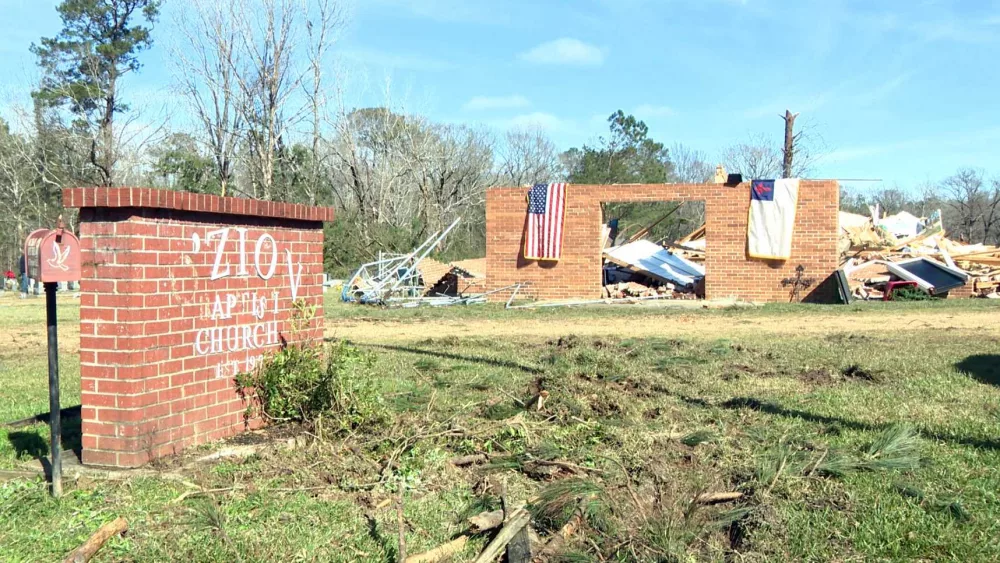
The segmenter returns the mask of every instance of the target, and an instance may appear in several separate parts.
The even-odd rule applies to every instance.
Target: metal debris
[[[423,293],[424,288],[420,278],[420,271],[417,266],[439,245],[453,228],[459,223],[460,219],[456,219],[451,225],[442,232],[435,233],[414,250],[408,254],[379,253],[379,258],[375,261],[363,264],[344,286],[341,297],[342,301],[384,305],[395,299],[406,298],[419,298]]]

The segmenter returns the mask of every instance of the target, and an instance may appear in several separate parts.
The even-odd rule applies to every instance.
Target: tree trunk
[[[793,171],[794,143],[794,121],[799,114],[793,114],[787,109],[785,115],[782,117],[785,123],[782,177],[787,178],[792,177]]]

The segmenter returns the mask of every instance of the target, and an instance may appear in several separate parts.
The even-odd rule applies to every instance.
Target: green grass
[[[865,304],[849,307],[768,306],[761,309],[685,312],[781,322],[788,315],[830,314],[886,316],[886,331],[873,334],[772,335],[707,335],[695,338],[497,338],[475,335],[361,346],[375,355],[377,382],[394,421],[374,432],[328,436],[299,451],[265,451],[249,458],[167,470],[183,478],[146,477],[68,485],[64,499],[50,500],[41,481],[16,480],[0,484],[0,561],[50,561],[65,555],[101,524],[124,515],[132,530],[100,551],[97,561],[275,561],[393,561],[396,549],[396,511],[380,503],[404,491],[408,554],[430,549],[462,533],[466,516],[497,505],[501,486],[514,501],[542,494],[537,525],[546,536],[584,499],[589,527],[569,540],[564,551],[612,561],[663,560],[829,561],[912,560],[992,561],[1000,558],[1000,389],[995,363],[1000,361],[1000,341],[994,331],[942,330],[949,315],[998,310],[991,302]],[[422,319],[529,318],[577,320],[674,314],[660,310],[616,308],[504,311],[496,306],[395,311],[328,304],[327,318],[418,321]],[[46,411],[44,355],[19,350],[0,374],[0,414],[6,420]],[[0,311],[0,328],[6,335],[27,323],[44,322],[36,313]],[[691,501],[702,492],[745,492],[739,503],[698,507]],[[895,327],[892,315],[900,311],[933,313],[940,322]],[[458,469],[448,459],[474,453],[490,453],[489,464]],[[537,460],[567,462],[579,473],[540,471]],[[475,537],[456,561],[472,560],[489,538]],[[550,393],[542,411],[523,409],[541,387]],[[0,434],[0,461],[14,464],[8,435]],[[220,491],[174,501],[192,486]],[[63,380],[73,382],[79,368],[66,357]],[[71,306],[59,311],[71,323]]]
[[[11,421],[49,412],[47,344],[44,339],[46,323],[43,295],[24,301],[16,300],[15,293],[0,294],[0,421]],[[58,294],[57,323],[63,327],[63,334],[69,328],[74,336],[70,342],[64,339],[59,342],[60,384],[60,401],[63,408],[80,404],[79,357],[76,353],[79,316],[79,305],[69,294]],[[19,460],[30,459],[49,450],[49,429],[44,423],[14,429],[0,428],[0,469],[12,467]],[[65,449],[79,448],[78,421],[67,421]]]

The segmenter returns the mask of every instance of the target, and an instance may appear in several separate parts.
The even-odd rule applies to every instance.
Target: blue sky
[[[383,102],[385,84],[390,82],[393,104],[440,121],[476,123],[499,129],[517,125],[538,125],[546,130],[561,149],[577,146],[606,131],[605,117],[620,108],[646,121],[655,139],[703,150],[713,161],[724,147],[757,132],[780,137],[784,108],[801,113],[800,122],[822,137],[826,154],[813,176],[840,178],[880,178],[906,188],[947,176],[960,166],[979,167],[1000,175],[996,154],[1000,141],[1000,72],[1000,0],[850,1],[822,0],[354,0],[348,25],[336,49],[342,84],[350,104],[373,105]],[[28,44],[59,29],[54,0],[0,0],[0,91],[15,99],[29,88],[34,71]],[[168,0],[155,35],[159,43],[144,58],[145,68],[130,84],[135,97],[163,100],[176,116],[185,112],[169,92],[171,78],[167,64],[172,14],[181,0]]]

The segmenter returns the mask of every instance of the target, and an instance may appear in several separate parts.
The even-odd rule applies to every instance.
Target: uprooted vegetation
[[[256,404],[274,419],[292,418],[257,435],[262,440],[281,436],[280,447],[265,445],[239,455],[199,461],[205,450],[168,462],[163,475],[80,485],[64,500],[74,511],[58,510],[56,525],[73,532],[50,542],[55,554],[104,517],[123,513],[134,532],[110,546],[107,558],[257,561],[287,559],[394,561],[402,549],[410,556],[443,547],[453,561],[473,561],[504,528],[504,515],[526,522],[526,540],[549,560],[642,561],[932,558],[944,552],[970,561],[994,548],[997,485],[996,409],[983,408],[996,393],[951,368],[960,355],[943,340],[928,339],[922,364],[905,364],[898,352],[908,337],[691,339],[584,337],[508,340],[452,337],[385,346],[333,343],[324,354],[289,352],[275,358],[247,388],[261,389]],[[39,485],[0,486],[3,518],[18,526],[55,510]],[[29,537],[0,531],[0,544],[23,550]],[[821,381],[804,378],[804,373],[825,373]]]

